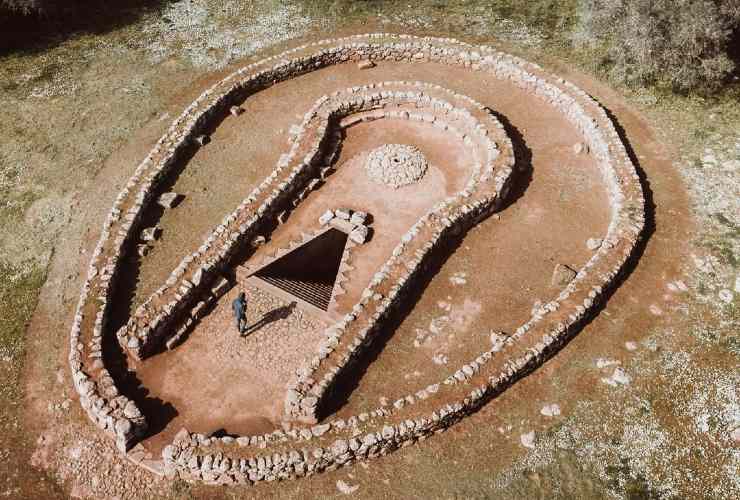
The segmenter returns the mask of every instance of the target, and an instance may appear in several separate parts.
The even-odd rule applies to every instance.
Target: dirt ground
[[[477,413],[439,436],[381,459],[299,481],[232,490],[168,483],[121,459],[82,414],[66,376],[67,334],[79,284],[103,217],[115,195],[169,122],[154,117],[106,160],[93,189],[77,195],[75,221],[65,227],[28,333],[26,380],[26,432],[36,445],[32,466],[47,470],[66,485],[64,492],[49,487],[42,496],[195,498],[255,497],[268,498],[342,497],[336,486],[338,479],[359,487],[353,498],[543,498],[611,498],[625,491],[648,497],[732,498],[725,478],[734,463],[723,450],[738,446],[728,441],[726,424],[699,425],[700,388],[727,379],[722,370],[733,363],[733,354],[706,347],[693,333],[695,315],[713,315],[709,306],[695,306],[685,284],[693,284],[696,228],[684,180],[675,167],[671,143],[615,91],[555,60],[548,63],[556,73],[570,79],[603,102],[622,129],[644,176],[649,213],[649,237],[636,267],[597,317],[560,354]],[[490,219],[471,232],[431,282],[414,309],[385,346],[341,411],[351,413],[374,403],[379,395],[405,391],[445,368],[431,359],[442,354],[452,367],[487,340],[491,329],[509,330],[538,300],[547,300],[553,265],[560,262],[576,267],[589,257],[585,239],[603,234],[608,217],[604,197],[587,157],[572,156],[573,131],[551,112],[533,105],[504,84],[477,80],[478,75],[441,73],[434,65],[392,66],[373,69],[379,79],[421,79],[456,89],[492,107],[507,119],[525,169],[518,197],[495,219]],[[311,73],[292,94],[295,100],[258,95],[242,121],[229,132],[230,121],[214,135],[214,144],[182,174],[175,189],[186,194],[185,203],[163,216],[164,238],[142,266],[137,298],[145,296],[176,264],[184,248],[190,248],[270,169],[283,147],[286,128],[296,121],[294,110],[325,92],[322,80],[343,88],[362,76],[349,69],[336,75]],[[203,79],[172,98],[167,108],[173,116],[206,86]],[[180,347],[197,365],[198,348],[217,348],[197,331]],[[223,300],[214,313],[211,335],[228,322]],[[690,361],[702,364],[707,378],[682,378]],[[630,376],[627,385],[609,383],[617,365]],[[666,470],[697,471],[697,479],[677,479]],[[523,446],[520,435],[535,431],[535,448]],[[542,407],[557,403],[558,415],[543,415]],[[411,380],[401,376],[411,367],[420,373]],[[162,377],[152,388],[167,386],[167,377]],[[247,166],[228,158],[250,158]],[[172,386],[166,396],[178,403]],[[271,127],[256,127],[269,118]]]

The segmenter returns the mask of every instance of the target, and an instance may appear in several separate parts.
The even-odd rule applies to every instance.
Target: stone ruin
[[[366,164],[367,176],[375,182],[396,188],[417,182],[424,176],[428,167],[426,159],[421,151],[416,146],[397,144],[385,144],[370,152]]]
[[[441,432],[482,405],[555,353],[601,302],[633,253],[644,228],[644,199],[638,175],[606,111],[584,91],[530,63],[486,46],[475,46],[453,40],[376,33],[310,43],[239,69],[204,92],[180,115],[140,165],[116,199],[106,219],[82,289],[71,332],[69,361],[75,389],[90,420],[115,441],[120,451],[155,472],[190,481],[243,484],[301,477],[386,454]],[[245,97],[273,84],[329,65],[357,63],[370,73],[384,61],[445,64],[452,71],[487,73],[490,77],[508,80],[567,117],[583,137],[579,149],[595,157],[611,202],[611,221],[588,263],[578,270],[564,269],[553,279],[563,287],[557,298],[536,308],[526,323],[438,381],[402,398],[346,419],[321,420],[325,403],[349,367],[364,355],[376,336],[450,238],[461,233],[499,209],[508,192],[514,165],[512,146],[502,125],[489,110],[466,96],[423,82],[375,82],[323,95],[291,131],[291,144],[274,169],[206,238],[196,251],[186,256],[166,280],[138,309],[118,332],[110,332],[110,298],[121,272],[124,253],[135,247],[142,232],[143,214],[158,200],[167,205],[175,200],[161,197],[160,185],[188,149],[208,144],[207,127],[226,113],[238,120]],[[342,129],[358,122],[388,119],[424,121],[462,142],[476,158],[476,166],[464,189],[434,206],[400,239],[389,260],[377,271],[353,308],[329,327],[309,364],[297,370],[284,398],[285,419],[304,425],[263,435],[213,437],[182,430],[154,464],[137,459],[135,445],[147,432],[147,420],[135,403],[119,392],[102,355],[103,337],[115,335],[125,354],[140,361],[164,345],[174,347],[187,329],[231,286],[223,276],[240,249],[264,243],[264,230],[321,185],[336,153]],[[398,188],[421,180],[427,167],[422,154],[405,146],[387,145],[369,154],[367,169],[370,181]],[[320,218],[321,231],[340,228],[357,244],[363,244],[371,234],[361,213],[337,208]],[[494,355],[507,357],[504,370],[491,368]],[[435,411],[418,410],[420,400],[435,403]]]

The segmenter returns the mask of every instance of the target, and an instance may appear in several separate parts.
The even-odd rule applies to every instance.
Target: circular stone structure
[[[450,39],[374,33],[312,42],[241,68],[203,92],[174,122],[138,167],[116,199],[106,219],[88,269],[70,334],[70,369],[81,406],[94,424],[115,441],[121,452],[151,471],[183,480],[222,484],[244,484],[302,477],[383,455],[437,434],[478,409],[556,353],[591,317],[624,275],[626,262],[637,258],[636,246],[644,230],[644,199],[639,176],[606,110],[583,90],[537,66],[488,46],[476,46]],[[460,89],[422,81],[398,81],[400,71],[381,82],[359,70],[377,71],[385,66],[432,64],[453,74],[452,83],[465,77],[503,81],[567,123],[584,147],[603,190],[608,213],[601,245],[589,254],[570,281],[516,322],[509,335],[497,336],[459,364],[441,367],[434,376],[394,401],[384,400],[350,416],[332,418],[330,401],[335,390],[367,356],[370,348],[424,285],[425,275],[447,256],[459,236],[497,211],[506,210],[506,198],[516,174],[514,150],[505,125],[492,110],[496,102],[483,104]],[[141,446],[159,424],[141,391],[125,387],[126,370],[134,371],[166,350],[187,346],[189,332],[212,314],[231,307],[224,301],[241,264],[293,221],[315,221],[321,212],[300,219],[300,208],[350,192],[357,193],[376,206],[336,210],[336,231],[343,230],[358,213],[372,213],[375,230],[387,228],[354,251],[351,262],[341,254],[331,275],[357,274],[364,263],[357,255],[376,256],[352,300],[319,331],[319,343],[305,346],[306,363],[294,368],[277,401],[284,425],[263,433],[202,433],[183,428],[159,447],[157,461]],[[266,177],[195,246],[186,250],[179,263],[123,322],[113,318],[116,290],[127,274],[126,255],[132,255],[159,195],[199,147],[209,148],[207,137],[228,120],[240,120],[240,112],[228,112],[270,88],[324,69],[352,64],[354,79],[307,105],[302,120],[290,127],[288,145]],[[392,131],[363,150],[379,162],[365,171],[388,185],[418,189],[434,181],[445,188],[435,198],[420,190],[415,197],[383,189],[382,196],[397,196],[393,203],[372,198],[377,190],[361,185],[368,179],[357,169],[344,176],[335,161],[349,130],[366,126],[387,126]],[[449,161],[447,176],[435,179],[437,167],[424,175],[426,160],[411,147],[391,144],[402,131],[414,129],[439,142],[438,153]],[[282,249],[271,248],[271,257],[280,259],[322,235],[314,228],[299,228]],[[342,278],[333,282],[332,299],[353,283]],[[385,174],[397,163],[403,170],[398,180]],[[224,394],[223,387],[211,387],[213,393]],[[311,254],[295,260],[310,263]],[[427,153],[435,168],[441,164]]]
[[[386,185],[396,189],[403,186],[417,182],[424,176],[428,167],[427,161],[423,154],[417,147],[403,144],[385,144],[369,152],[366,164],[366,170],[370,179],[377,183]]]

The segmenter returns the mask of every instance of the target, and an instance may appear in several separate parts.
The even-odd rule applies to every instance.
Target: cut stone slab
[[[154,227],[145,228],[141,233],[141,240],[146,241],[153,241],[159,239],[161,232],[161,228],[158,226],[152,226]]]
[[[599,238],[590,238],[586,241],[586,245],[589,250],[594,251],[598,249],[602,246],[603,240]]]
[[[253,248],[257,248],[265,244],[266,243],[266,239],[264,236],[260,235],[258,236],[257,236],[252,240],[251,245]]]
[[[203,146],[209,143],[211,138],[207,135],[199,135],[194,138],[194,142],[199,146]]]
[[[335,210],[335,216],[338,218],[346,220],[350,220],[352,213],[353,212],[349,209],[344,208],[340,208]]]
[[[346,233],[350,233],[355,227],[347,220],[335,217],[330,221],[329,225]]]
[[[164,208],[173,208],[178,205],[182,198],[180,194],[173,192],[166,192],[159,196],[157,203]]]
[[[351,240],[359,244],[363,244],[367,239],[369,232],[368,228],[365,226],[359,225],[361,226],[357,226],[350,232],[349,237]]]
[[[552,286],[560,288],[564,287],[570,283],[576,276],[577,272],[568,266],[563,264],[557,264],[554,270],[551,282]]]
[[[325,213],[320,216],[318,220],[321,225],[323,226],[327,224],[334,218],[334,214],[332,210],[327,210]]]
[[[218,282],[216,286],[212,288],[212,293],[214,297],[219,297],[223,295],[228,290],[230,286],[228,280],[225,278],[221,278]]]
[[[355,225],[362,225],[366,223],[367,217],[368,214],[366,212],[358,211],[353,213],[350,219],[350,222]]]
[[[376,64],[372,61],[368,59],[364,59],[366,60],[361,60],[357,65],[358,68],[362,70],[366,69],[370,69],[376,66]]]

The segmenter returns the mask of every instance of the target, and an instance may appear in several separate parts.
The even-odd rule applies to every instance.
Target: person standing
[[[245,292],[241,291],[238,296],[232,303],[232,308],[234,315],[237,328],[240,334],[243,334],[246,330],[247,323],[246,318],[246,308],[247,304]]]

